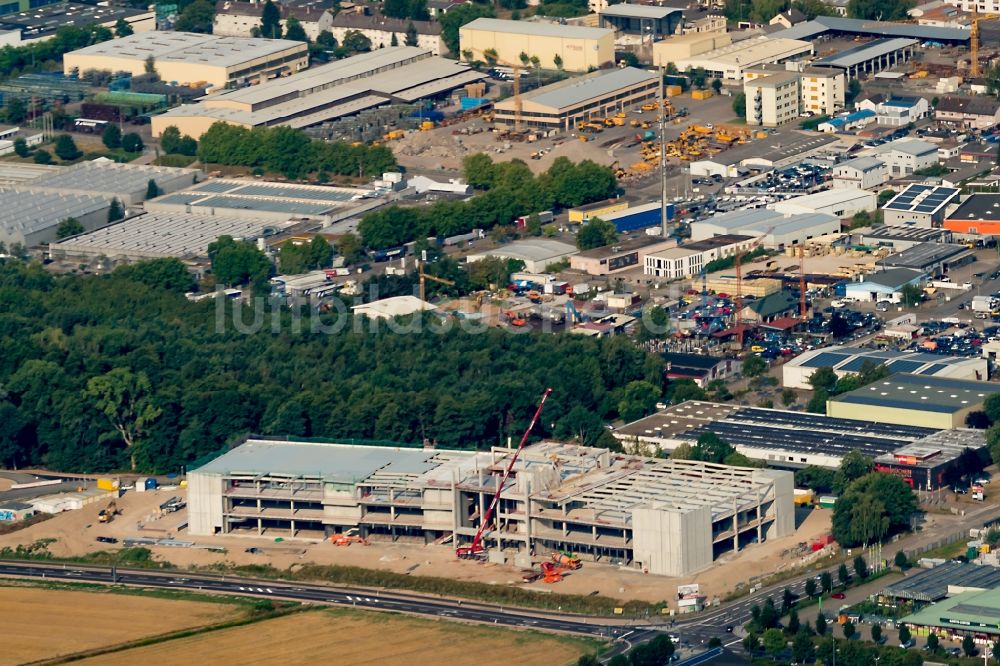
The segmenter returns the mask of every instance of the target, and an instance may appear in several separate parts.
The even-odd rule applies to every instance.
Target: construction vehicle
[[[538,304],[542,302],[542,297],[540,293],[536,290],[532,290],[527,293],[528,300],[533,303]]]
[[[421,266],[419,269],[419,296],[421,301],[426,301],[426,280],[430,280],[447,286],[455,286],[455,281],[424,273]]]
[[[404,138],[405,134],[405,131],[400,129],[392,130],[388,132],[383,136],[383,140],[389,141],[390,140],[396,140]]]
[[[365,546],[369,545],[368,541],[357,534],[347,533],[330,535],[330,541],[336,546],[346,546],[348,547],[356,543]]]
[[[108,523],[112,522],[115,516],[120,514],[116,500],[111,500],[107,506],[99,512],[98,518],[100,523]]]
[[[506,318],[507,322],[513,326],[518,327],[524,327],[528,322],[519,314],[509,310],[503,312],[503,316]]]
[[[637,119],[632,119],[629,123],[630,126],[634,128],[639,127],[641,124],[639,120]]]
[[[544,577],[542,582],[549,583],[553,583],[560,582],[563,578],[562,572],[563,568],[556,564],[551,562],[541,562],[541,572]]]
[[[569,553],[563,552],[554,552],[551,556],[552,562],[564,568],[572,570],[576,570],[581,568],[582,564],[579,558]]]
[[[539,420],[546,401],[552,392],[552,388],[546,388],[542,396],[535,412],[516,449],[510,459],[497,485],[496,490],[485,513],[480,521],[480,525],[470,545],[456,548],[456,556],[461,559],[485,559],[486,551],[482,544],[483,534],[490,524],[507,482],[520,453],[526,444],[532,430]]]
[[[419,127],[420,131],[427,131],[432,130],[436,127],[434,121],[429,120],[425,120],[421,122]]]
[[[706,135],[712,134],[715,129],[711,126],[693,125],[691,128],[694,133]]]
[[[657,110],[658,104],[651,102],[643,104],[640,108],[644,112]]]

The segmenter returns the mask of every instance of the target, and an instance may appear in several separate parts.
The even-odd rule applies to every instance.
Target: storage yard
[[[3,650],[0,654],[0,664],[19,664],[51,659],[93,649],[112,646],[176,631],[218,623],[239,617],[243,611],[238,605],[157,598],[107,592],[93,592],[25,587],[3,586],[0,590],[0,620],[6,628]]]
[[[82,664],[121,665],[162,662],[186,663],[199,661],[225,663],[238,653],[240,664],[315,664],[319,655],[326,655],[335,662],[361,665],[465,663],[472,651],[483,654],[503,653],[505,659],[527,666],[558,666],[574,663],[580,655],[595,650],[595,645],[587,640],[513,631],[386,614],[324,610],[293,615],[201,635],[173,640],[77,662]]]

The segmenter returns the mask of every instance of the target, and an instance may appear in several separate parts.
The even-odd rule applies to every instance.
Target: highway
[[[2,560],[0,564],[0,576],[21,578],[122,585],[152,588],[161,588],[295,601],[335,606],[408,613],[511,627],[578,634],[618,642],[616,653],[655,637],[658,632],[656,628],[609,624],[602,618],[593,618],[448,599],[438,599],[408,593],[302,584],[228,576],[213,576],[183,572],[167,572],[151,570],[98,567],[89,565],[42,563]]]

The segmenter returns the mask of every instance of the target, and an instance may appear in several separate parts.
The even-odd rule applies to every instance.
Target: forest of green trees
[[[520,436],[544,387],[555,388],[536,434],[606,444],[610,438],[603,421],[637,409],[629,400],[656,400],[662,387],[662,362],[623,339],[596,340],[577,336],[517,335],[494,329],[479,333],[422,331],[404,334],[352,320],[336,333],[312,333],[307,321],[297,333],[286,310],[273,321],[269,313],[260,333],[242,334],[230,324],[217,324],[215,301],[191,303],[182,296],[193,280],[177,260],[156,260],[125,267],[103,276],[53,276],[39,266],[8,259],[0,264],[0,421],[0,466],[40,465],[66,471],[96,472],[131,468],[147,473],[175,470],[249,433],[337,438],[363,438],[415,443],[427,438],[444,447],[487,447]]]

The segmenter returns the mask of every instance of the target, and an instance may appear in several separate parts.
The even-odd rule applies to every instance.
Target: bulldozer
[[[109,523],[113,521],[114,517],[120,514],[116,500],[111,500],[107,506],[99,512],[98,518],[100,523]]]
[[[358,528],[353,528],[341,533],[337,533],[330,535],[330,541],[337,546],[349,546],[356,543],[365,546],[369,545],[366,539],[360,536]]]

